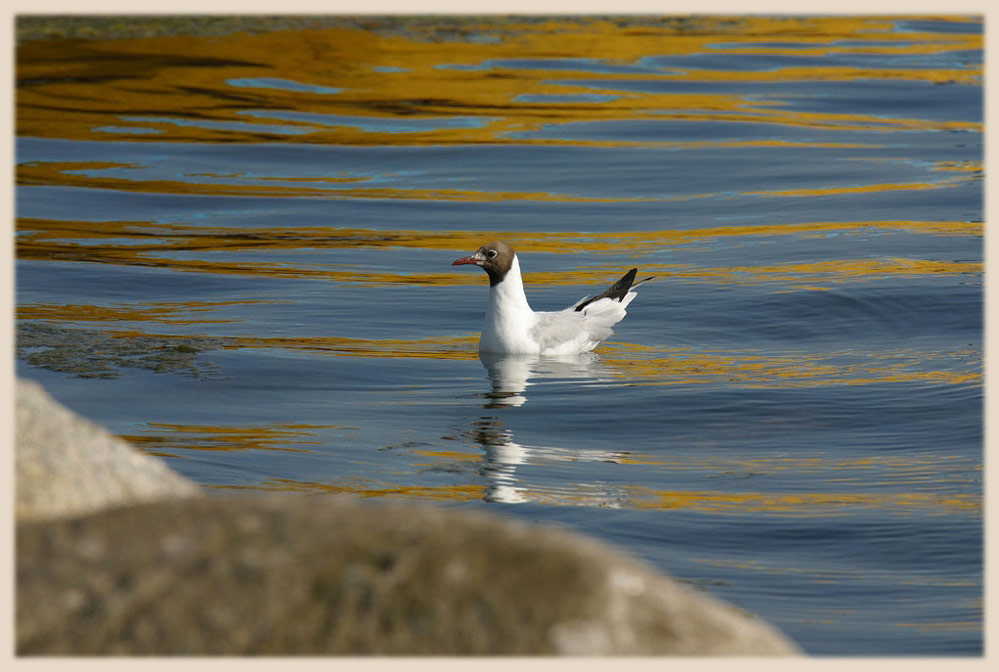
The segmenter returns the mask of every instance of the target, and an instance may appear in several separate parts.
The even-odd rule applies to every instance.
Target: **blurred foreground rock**
[[[201,490],[197,485],[173,471],[160,460],[143,454],[97,425],[75,414],[58,403],[35,381],[17,380],[15,422],[16,428],[16,495],[15,514],[18,521],[77,515],[115,505],[197,495]]]
[[[40,404],[36,385],[20,382],[18,396],[18,517],[39,519],[47,510],[60,519],[20,522],[17,528],[16,650],[19,655],[113,654],[330,654],[793,655],[801,652],[773,627],[679,583],[595,541],[552,528],[509,521],[490,515],[407,504],[367,504],[352,500],[321,500],[287,496],[187,497],[190,481],[162,475],[163,465],[151,457],[118,454],[127,444],[108,448],[108,436],[59,406],[54,414],[22,412],[22,396]],[[121,506],[94,513],[95,506],[121,504],[135,497],[110,479],[114,497],[94,498],[93,472],[105,470],[141,481],[161,478],[172,483],[159,491],[164,501]],[[45,483],[60,490],[72,472],[87,484],[78,500],[81,516],[66,517],[73,502],[56,491],[48,493],[60,506],[43,507]],[[78,461],[71,472],[21,468],[22,450],[36,462]],[[33,492],[30,515],[22,515],[22,489]],[[24,425],[65,423],[62,431]],[[131,465],[129,473],[107,463],[118,459]],[[84,467],[91,453],[96,463]]]

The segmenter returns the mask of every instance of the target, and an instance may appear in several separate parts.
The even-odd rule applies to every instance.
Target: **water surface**
[[[982,22],[973,16],[888,18],[474,19],[204,36],[26,41],[17,49],[17,373],[40,381],[59,399],[214,491],[278,491],[318,499],[339,495],[416,500],[562,525],[594,535],[781,627],[810,653],[840,655],[980,655],[982,651]],[[495,237],[517,248],[534,308],[559,309],[612,282],[633,265],[658,279],[644,286],[612,338],[590,355],[568,359],[480,359],[475,346],[488,291],[484,274],[448,264]]]

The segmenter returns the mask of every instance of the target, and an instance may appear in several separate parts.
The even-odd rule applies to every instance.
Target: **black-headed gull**
[[[626,316],[626,306],[637,296],[633,289],[651,278],[635,282],[637,269],[632,269],[604,292],[596,296],[587,296],[562,311],[536,312],[529,306],[524,290],[518,258],[512,248],[504,242],[491,242],[479,248],[474,254],[455,260],[452,265],[474,264],[482,268],[489,276],[490,286],[489,303],[479,344],[480,352],[508,354],[570,355],[588,352],[613,333],[611,328]]]

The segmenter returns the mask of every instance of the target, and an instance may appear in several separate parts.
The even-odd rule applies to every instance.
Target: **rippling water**
[[[337,494],[414,499],[561,524],[601,538],[782,627],[811,654],[977,655],[982,653],[982,22],[958,16],[933,18],[482,19],[391,21],[221,36],[25,41],[17,49],[17,372],[45,383],[56,397],[211,489],[285,491],[319,499]],[[496,237],[518,249],[533,307],[559,309],[635,267],[658,278],[644,287],[613,338],[588,356],[570,359],[478,359],[476,342],[487,295],[485,276],[448,263]]]

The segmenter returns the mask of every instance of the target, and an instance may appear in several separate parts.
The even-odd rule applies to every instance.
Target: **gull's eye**
[[[492,249],[487,252],[487,257],[491,259],[496,258],[498,254],[498,252],[494,249]]]

